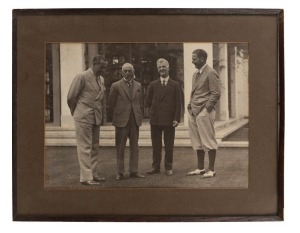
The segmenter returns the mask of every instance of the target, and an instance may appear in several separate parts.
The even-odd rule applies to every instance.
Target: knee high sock
[[[209,164],[209,169],[212,171],[214,171],[214,167],[216,156],[216,150],[210,150],[209,152],[208,150]]]
[[[204,157],[205,153],[204,150],[197,150],[198,165],[198,169],[203,170],[204,168]]]

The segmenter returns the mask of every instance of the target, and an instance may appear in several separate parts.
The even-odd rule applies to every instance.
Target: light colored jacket
[[[113,116],[112,125],[119,127],[125,127],[128,122],[130,117],[131,111],[133,111],[137,125],[141,127],[143,117],[141,104],[142,92],[141,84],[133,79],[132,84],[132,97],[130,94],[130,89],[123,78],[122,79],[112,84],[110,91],[108,102],[110,111],[113,112]]]
[[[217,73],[214,69],[207,65],[206,66],[198,78],[196,78],[199,71],[195,72],[192,79],[192,89],[190,97],[190,102],[188,106],[188,110],[190,114],[196,116],[202,111],[204,107],[206,108],[209,113],[213,109],[214,109],[216,104],[219,99],[221,94],[219,77]]]
[[[105,91],[104,82],[104,78],[100,76],[97,83],[96,77],[93,73],[91,67],[89,69],[77,75],[74,79],[70,87],[67,98],[68,105],[70,109],[72,115],[76,121],[92,124],[99,125],[101,124],[103,117],[103,100]]]

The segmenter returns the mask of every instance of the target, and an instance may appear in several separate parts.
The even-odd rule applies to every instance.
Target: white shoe
[[[189,176],[200,175],[205,173],[205,169],[201,170],[200,169],[196,169],[196,170],[189,172],[185,175]]]
[[[211,178],[215,176],[216,176],[216,172],[214,171],[208,170],[210,171],[208,171],[201,177],[204,178]]]

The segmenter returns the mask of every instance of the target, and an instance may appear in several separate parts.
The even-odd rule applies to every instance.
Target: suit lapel
[[[129,88],[125,82],[123,78],[120,83],[120,85],[126,94],[128,98],[129,99],[130,99]]]
[[[103,99],[104,94],[106,89],[104,85],[104,82],[103,77],[100,76],[99,78],[99,82],[100,86],[99,91],[96,97],[96,99]]]
[[[193,84],[192,93],[195,91],[200,84],[204,76],[205,77],[207,74],[207,65],[202,72],[197,80],[196,79],[197,74],[195,72],[193,79]]]
[[[94,74],[93,75],[92,70],[90,70],[89,80],[91,84],[97,95],[98,95],[101,90],[96,80],[96,78]]]
[[[163,87],[162,87],[160,79],[158,79],[155,84],[155,89],[157,89],[160,96],[160,99],[163,93]]]
[[[135,80],[134,79],[132,83],[133,86],[132,87],[133,89],[132,92],[133,90],[132,97],[133,100],[138,90],[138,86]]]
[[[201,73],[198,78],[197,80],[197,77],[198,73],[194,73],[193,78],[193,80],[192,83],[193,81],[192,86],[192,93],[194,91],[200,82],[201,77]]]
[[[171,88],[171,84],[172,86],[171,82],[171,78],[169,78],[167,85],[164,87],[163,88],[160,82],[160,85],[162,89],[161,100],[165,97],[168,92],[169,94],[169,92]]]

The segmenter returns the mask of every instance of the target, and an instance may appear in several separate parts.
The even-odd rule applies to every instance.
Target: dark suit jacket
[[[202,111],[204,107],[206,108],[209,113],[215,106],[220,97],[221,94],[219,77],[217,73],[214,69],[207,65],[205,66],[203,70],[198,79],[196,80],[197,73],[198,71],[194,73],[192,80],[192,89],[191,93],[190,102],[188,106],[188,111],[196,116]]]
[[[150,85],[147,98],[147,104],[150,109],[150,125],[160,125],[171,126],[174,120],[180,123],[181,105],[181,96],[180,87],[179,83],[175,81],[170,78],[166,86],[167,87],[162,87],[161,83],[160,78],[156,80],[151,82]]]
[[[100,87],[96,81],[96,77],[90,68],[87,70],[77,75],[74,79],[70,87],[67,98],[67,102],[74,120],[81,122],[98,125],[100,125],[103,117],[102,112],[103,101],[105,89],[104,84],[104,78],[100,76]]]
[[[137,125],[141,127],[143,116],[141,106],[141,101],[142,93],[141,84],[133,79],[132,88],[132,98],[130,98],[129,87],[125,82],[123,78],[122,79],[112,84],[111,88],[108,102],[110,111],[113,112],[113,119],[112,124],[117,127],[125,127],[129,120],[130,114],[132,110],[133,110]]]

